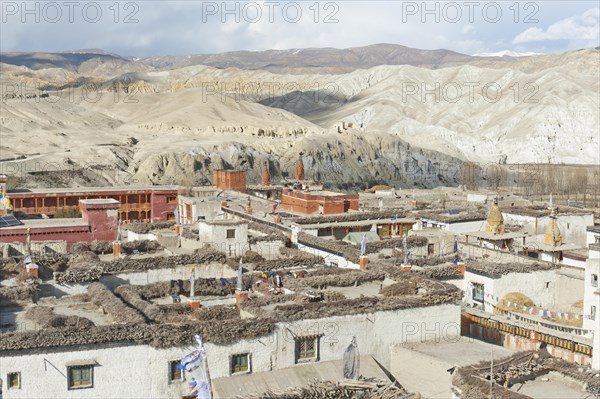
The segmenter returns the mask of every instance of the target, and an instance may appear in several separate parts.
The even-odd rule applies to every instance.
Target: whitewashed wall
[[[211,264],[193,265],[183,265],[170,268],[149,270],[144,272],[130,273],[121,273],[113,275],[105,275],[100,278],[100,282],[112,289],[120,285],[126,284],[137,285],[144,285],[154,283],[180,279],[185,280],[189,279],[191,274],[192,268],[195,267],[195,274],[196,278],[231,278],[237,276],[237,272],[228,267],[218,263],[209,263]]]
[[[594,225],[593,214],[579,215],[557,214],[557,223],[564,243],[570,243],[583,246],[586,245],[586,238],[587,234],[586,227]],[[535,217],[502,212],[505,224],[518,224],[523,225],[524,229],[533,236],[528,239],[527,243],[533,243],[534,236],[543,236],[550,219],[549,216]]]
[[[554,285],[555,303],[564,307],[570,307],[575,303],[583,299],[584,281],[584,270],[578,268],[564,267],[555,272],[555,281]]]
[[[442,222],[431,219],[422,219],[413,226],[415,230],[420,230],[428,228],[432,228],[432,224],[436,224],[438,229],[445,231],[456,233],[466,233],[480,231],[484,230],[486,222],[485,220],[469,221],[450,223]]]
[[[555,271],[540,271],[529,273],[510,273],[502,276],[501,278],[494,279],[467,271],[465,273],[465,288],[468,282],[483,284],[485,295],[490,294],[500,299],[509,292],[519,292],[528,297],[539,306],[550,309],[554,309],[556,304],[554,295],[555,285]],[[486,296],[484,310],[487,312],[493,312],[493,306],[487,302],[491,300]],[[550,284],[546,288],[546,283]]]
[[[452,223],[448,225],[447,231],[457,233],[467,233],[477,231],[481,231],[485,229],[486,222],[484,219],[479,221],[470,221],[466,222]]]
[[[360,267],[358,264],[351,262],[347,260],[343,257],[333,254],[329,252],[318,249],[302,244],[298,243],[298,249],[309,253],[315,256],[320,256],[324,258],[326,264],[329,265],[332,263],[337,263],[337,268],[360,269]]]
[[[6,373],[21,372],[21,389],[4,391],[4,399],[41,397],[54,398],[169,398],[180,397],[189,392],[186,382],[168,383],[168,361],[176,360],[193,350],[192,346],[180,348],[155,349],[145,345],[113,346],[50,349],[3,354],[0,364],[0,374],[6,382]],[[229,360],[231,355],[239,353],[251,353],[251,371],[258,372],[295,366],[294,335],[321,334],[319,349],[320,361],[343,359],[344,351],[355,335],[362,355],[372,355],[385,366],[390,366],[390,347],[397,344],[435,340],[457,340],[460,334],[460,305],[441,305],[439,306],[301,321],[292,323],[279,323],[275,331],[269,336],[253,340],[244,340],[232,345],[222,345],[206,344],[210,374],[213,379],[229,376]],[[93,359],[100,365],[94,368],[94,388],[67,391],[66,362]]]
[[[31,251],[35,253],[67,253],[67,243],[63,240],[48,240],[46,241],[31,241]],[[19,242],[14,242],[10,243],[2,242],[0,245],[0,252],[3,257],[16,256],[24,256],[26,249],[26,245]]]
[[[584,313],[589,311],[590,307],[595,304],[597,310],[596,319],[594,320],[584,319],[584,328],[590,328],[594,329],[592,367],[597,370],[600,370],[600,294],[598,294],[600,287],[595,287],[591,286],[591,275],[596,274],[600,276],[600,251],[590,249],[588,263],[586,266],[584,301]]]
[[[128,231],[127,234],[127,240],[128,242],[139,241],[144,241],[146,240],[155,241],[157,240],[157,236],[155,234],[151,233],[137,233],[132,231]]]
[[[591,312],[591,306],[596,306],[596,319],[594,320],[584,319],[583,328],[594,329],[600,333],[600,295],[595,292],[600,291],[600,283],[596,286],[592,286],[592,273],[600,277],[600,259],[590,257],[587,262],[585,271],[584,292],[583,296],[584,302],[584,307],[583,312],[588,316]],[[595,251],[590,251],[590,255],[593,252],[599,253]]]
[[[199,239],[200,247],[204,246],[204,244],[208,244],[216,249],[234,257],[241,255],[248,250],[248,223],[234,223],[230,225],[211,224],[200,222],[198,223],[199,229]],[[231,229],[235,229],[235,238],[227,239],[227,230]]]
[[[563,256],[563,261],[560,263],[567,266],[571,266],[583,269],[585,268],[586,261],[585,260],[581,260],[569,258],[565,256]]]
[[[586,231],[586,247],[592,244],[596,243],[596,236],[600,236],[600,233],[590,231]]]
[[[179,279],[186,280],[190,278],[192,268],[195,265],[182,265],[171,268],[149,270],[144,272],[133,272],[102,276],[99,281],[111,289],[123,284],[142,285]],[[77,284],[61,285],[51,281],[45,283],[40,286],[40,297],[72,295],[83,294],[87,293],[88,284]],[[237,276],[237,272],[228,267],[218,263],[212,263],[195,266],[195,274],[196,278],[232,278]]]

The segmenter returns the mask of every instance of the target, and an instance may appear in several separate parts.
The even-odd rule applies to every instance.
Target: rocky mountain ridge
[[[31,67],[2,63],[2,82],[0,165],[4,173],[26,170],[27,177],[49,165],[58,178],[42,184],[55,184],[65,171],[77,171],[77,184],[93,184],[81,170],[116,170],[141,183],[175,182],[187,173],[197,182],[205,182],[215,167],[248,168],[250,178],[258,180],[264,161],[268,160],[273,175],[284,178],[301,153],[314,179],[326,181],[334,187],[394,182],[406,186],[457,185],[457,174],[434,172],[449,164],[454,171],[465,161],[484,163],[553,163],[599,164],[599,52],[598,48],[533,57],[501,57],[502,61],[445,53],[427,53],[429,66],[383,65],[341,73],[322,74],[231,68],[221,69],[205,65],[192,65],[170,69],[111,55],[65,54],[40,62],[41,55],[28,57]],[[347,49],[364,65],[405,58],[405,63],[413,62],[406,53],[384,54],[380,45],[365,49]],[[2,54],[1,61],[17,62],[25,56]],[[98,179],[98,184],[113,184],[114,176]],[[322,68],[337,69],[336,63],[323,61]]]

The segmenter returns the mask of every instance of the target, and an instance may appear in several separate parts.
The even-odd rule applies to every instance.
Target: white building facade
[[[248,222],[240,220],[230,219],[208,221],[200,220],[198,223],[199,231],[198,236],[200,248],[207,244],[219,251],[224,252],[227,256],[234,257],[240,256],[250,249],[248,245]]]
[[[270,335],[250,340],[241,340],[230,345],[205,344],[210,375],[212,379],[228,377],[233,374],[232,360],[246,356],[248,367],[243,373],[262,372],[291,367],[305,363],[343,359],[344,350],[355,336],[362,355],[371,355],[387,368],[391,361],[389,348],[394,345],[413,342],[458,340],[460,336],[460,305],[446,304],[435,306],[307,320],[276,324],[276,328]],[[4,399],[41,397],[56,398],[182,398],[189,395],[187,383],[177,371],[173,372],[173,364],[195,348],[190,342],[190,346],[159,349],[146,345],[120,344],[106,344],[93,346],[46,348],[3,352],[0,364],[0,374],[4,382],[18,374],[19,386],[4,390]],[[76,370],[88,370],[87,379],[83,385],[73,387],[69,377]],[[301,340],[313,341],[316,349],[306,357],[307,352],[299,353],[297,343]]]
[[[584,290],[584,320],[583,327],[594,330],[594,339],[593,368],[600,369],[600,285],[599,281],[600,275],[600,244],[590,244],[589,257],[586,264]]]
[[[594,224],[594,217],[592,213],[570,214],[564,214],[558,213],[556,216],[556,221],[563,238],[563,242],[580,246],[586,245],[586,229]],[[509,211],[502,211],[505,224],[513,224],[522,225],[524,229],[529,235],[526,242],[528,244],[533,244],[543,241],[544,234],[551,219],[549,215],[539,216],[534,216],[512,213]]]

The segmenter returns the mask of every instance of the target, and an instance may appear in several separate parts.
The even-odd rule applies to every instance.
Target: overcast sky
[[[144,1],[49,2],[45,0],[40,2],[1,1],[0,51],[41,51],[52,52],[91,48],[98,48],[125,56],[178,55],[216,53],[228,51],[328,47],[344,48],[380,43],[394,43],[422,49],[444,48],[468,54],[503,51],[551,53],[600,45],[598,1],[514,1],[480,2],[476,1],[436,2],[424,2],[378,1],[258,1],[254,2]]]

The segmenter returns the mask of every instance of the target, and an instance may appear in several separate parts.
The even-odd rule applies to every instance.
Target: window
[[[590,317],[593,320],[597,319],[596,318],[596,306],[591,306]]]
[[[231,357],[231,374],[242,373],[246,373],[250,372],[250,356],[247,352],[243,354],[236,354]]]
[[[169,378],[169,382],[180,380],[182,380],[183,375],[183,370],[180,369],[176,366],[180,363],[179,359],[174,361],[170,361],[168,364]]]
[[[598,287],[598,275],[596,274],[592,274],[591,277],[591,283],[593,287]]]
[[[8,373],[7,376],[7,388],[10,389],[20,389],[21,387],[21,381],[20,372],[14,372],[12,373]]]
[[[226,233],[227,235],[227,239],[234,239],[235,237],[235,229],[228,229]]]
[[[484,285],[482,284],[477,283],[473,283],[473,288],[472,292],[473,300],[482,303],[484,302]]]
[[[318,337],[310,336],[312,337],[299,337],[295,339],[295,344],[296,364],[303,361],[318,360]]]
[[[428,255],[434,255],[435,249],[435,244],[431,243],[429,244],[428,245]]]
[[[72,366],[67,368],[68,374],[68,388],[71,389],[93,388],[93,365],[84,365],[82,366]]]
[[[177,202],[177,196],[167,196],[167,203],[173,203]]]

